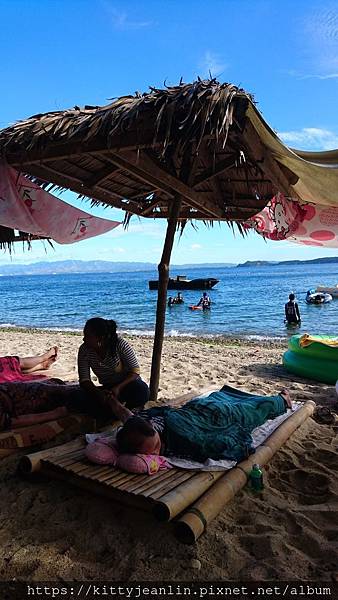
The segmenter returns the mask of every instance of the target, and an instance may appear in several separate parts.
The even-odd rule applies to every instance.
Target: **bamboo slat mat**
[[[192,486],[197,485],[201,474],[199,472],[174,468],[167,471],[161,471],[152,476],[139,474],[132,474],[107,466],[94,465],[88,462],[84,455],[84,445],[80,450],[70,451],[57,456],[45,457],[41,460],[41,472],[55,478],[63,480],[98,494],[103,495],[123,504],[150,511],[154,509],[156,504],[165,502],[166,494],[176,492],[179,496],[187,485]],[[212,484],[214,474],[208,473],[208,478],[212,477]]]
[[[221,476],[222,472],[203,472],[173,468],[167,471],[161,471],[153,475],[131,474],[109,466],[92,465],[84,455],[85,442],[82,438],[76,441],[52,448],[48,451],[44,451],[40,461],[40,472],[44,473],[53,478],[63,480],[97,494],[103,495],[123,504],[136,507],[153,512],[161,520],[169,520],[201,495]],[[190,393],[173,400],[170,404],[177,406],[186,402],[197,394]]]

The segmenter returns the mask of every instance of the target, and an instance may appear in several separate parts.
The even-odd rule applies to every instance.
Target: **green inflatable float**
[[[283,364],[288,371],[301,376],[307,378],[330,384],[335,384],[338,379],[338,336],[330,336],[310,335],[306,334],[304,335],[295,335],[290,338],[287,351],[283,354]],[[300,342],[305,339],[308,345],[302,346]]]

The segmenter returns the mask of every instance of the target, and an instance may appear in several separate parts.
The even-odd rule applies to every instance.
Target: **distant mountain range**
[[[28,264],[10,264],[0,265],[0,276],[60,274],[65,273],[87,273],[110,272],[108,273],[147,271],[152,272],[157,271],[157,264],[146,262],[116,262],[96,260],[91,261],[73,260],[65,260],[67,261],[39,262]],[[329,257],[307,260],[293,260],[277,262],[267,261],[249,261],[236,265],[232,263],[213,263],[193,264],[171,265],[170,270],[173,275],[180,274],[184,275],[191,269],[198,269],[204,272],[204,276],[207,276],[213,269],[235,267],[241,268],[252,267],[259,267],[281,265],[329,263],[338,263],[338,256],[336,257]]]
[[[78,273],[116,272],[157,271],[157,264],[145,262],[114,262],[97,260],[97,261],[68,260],[64,261],[49,261],[26,264],[10,264],[0,265],[0,275],[24,275],[47,274]],[[193,268],[208,269],[232,267],[236,265],[229,263],[207,263],[203,264],[197,264],[171,265],[171,270],[177,271],[185,275],[184,271]]]
[[[279,261],[281,262],[273,261],[259,261],[261,260],[253,261],[247,261],[244,263],[239,264],[236,266],[240,268],[245,267],[258,267],[267,266],[282,265],[305,264],[311,264],[334,263],[338,263],[338,256],[336,257],[326,257],[314,259],[306,260],[297,260]]]

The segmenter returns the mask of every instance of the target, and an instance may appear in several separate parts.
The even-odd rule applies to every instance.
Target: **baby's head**
[[[159,435],[148,421],[138,416],[135,416],[128,419],[122,428],[117,432],[116,440],[119,452],[131,454],[160,454],[161,446],[161,440]]]

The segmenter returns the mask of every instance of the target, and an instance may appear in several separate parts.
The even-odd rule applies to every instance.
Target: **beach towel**
[[[93,216],[70,205],[44,190],[26,177],[7,165],[4,161],[0,161],[0,225],[4,226],[42,237],[50,238],[61,244],[67,244],[103,234],[117,227],[121,223]]]
[[[331,347],[338,347],[338,338],[326,338],[320,337],[306,333],[302,335],[301,335],[299,339],[299,343],[300,347],[306,347],[312,344],[313,343],[318,343]]]
[[[0,384],[7,382],[31,381],[36,380],[44,380],[48,378],[45,375],[41,374],[24,374],[21,370],[20,364],[19,357],[11,356],[7,356],[5,357],[0,357]]]
[[[251,433],[253,429],[263,424],[269,419],[273,419],[286,412],[285,400],[279,395],[269,397],[250,394],[225,385],[220,391],[211,393],[207,397],[195,398],[180,408],[162,407],[155,407],[144,411],[149,419],[160,416],[164,418],[165,427],[162,435],[165,447],[165,456],[187,456],[199,462],[203,462],[208,459],[220,459],[225,458],[239,462],[254,452]]]

